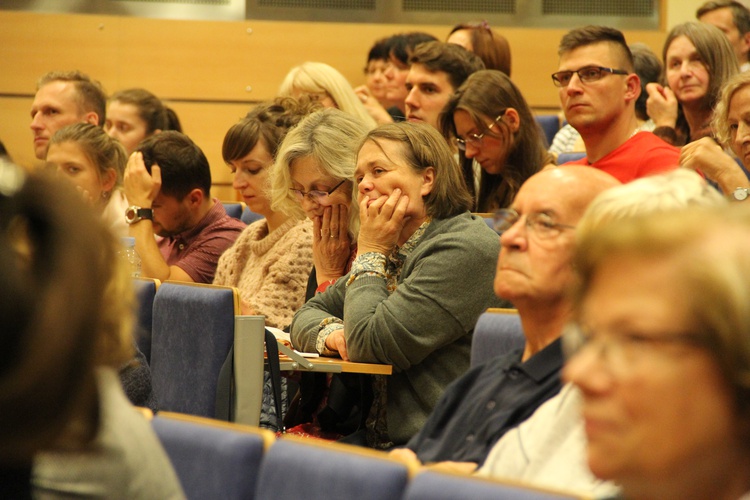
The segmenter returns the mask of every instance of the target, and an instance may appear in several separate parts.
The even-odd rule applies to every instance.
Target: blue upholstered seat
[[[549,147],[560,128],[560,117],[556,114],[552,115],[535,115],[535,119],[540,126],[544,134],[546,141],[546,147]]]
[[[239,302],[237,288],[206,285],[184,284],[165,282],[159,287],[154,302],[153,330],[151,348],[151,369],[154,389],[161,409],[202,416],[214,416],[216,389],[219,372],[233,342],[234,332],[234,316],[238,314]]]
[[[245,204],[241,202],[222,202],[223,205],[228,215],[232,217],[237,219],[241,219],[241,217],[245,208]]]
[[[586,156],[586,152],[571,152],[567,153],[562,153],[558,156],[557,161],[557,165],[561,165],[568,162],[578,160]]]
[[[372,451],[339,444],[285,438],[276,441],[267,452],[262,464],[256,495],[257,500],[296,500],[302,498],[306,500],[389,500],[402,498],[408,479],[408,469],[404,464],[391,460]]]
[[[471,351],[471,367],[477,366],[493,358],[517,348],[523,347],[525,341],[519,315],[513,312],[486,312],[480,315],[474,330]]]
[[[153,419],[153,427],[168,455],[182,485],[188,499],[251,500],[254,496],[260,464],[263,457],[265,444],[272,440],[273,436],[270,432],[258,430],[254,432],[233,430],[229,423],[221,427],[193,421],[184,421],[173,418],[158,416]]]
[[[134,323],[134,337],[139,349],[150,363],[152,331],[153,315],[153,305],[156,292],[160,284],[160,280],[148,279],[134,279],[133,283],[136,302],[136,320]]]
[[[242,221],[249,225],[250,224],[256,221],[264,218],[263,216],[257,213],[253,212],[246,206],[240,217]]]
[[[531,489],[510,485],[475,477],[447,474],[430,471],[426,471],[418,474],[411,480],[403,499],[408,500],[449,500],[460,499],[483,500],[568,500],[582,498],[577,496]]]

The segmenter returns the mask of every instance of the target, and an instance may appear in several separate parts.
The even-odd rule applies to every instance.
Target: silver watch
[[[737,201],[743,201],[748,198],[748,197],[750,193],[750,189],[742,187],[738,187],[733,191],[732,195],[733,199]]]

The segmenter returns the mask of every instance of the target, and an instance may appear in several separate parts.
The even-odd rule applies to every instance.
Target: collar
[[[397,259],[402,262],[414,251],[422,237],[432,221],[432,220],[429,216],[401,247],[396,246],[391,254],[391,258]]]
[[[519,362],[514,364],[510,369],[517,369],[523,371],[529,377],[538,383],[552,374],[561,371],[564,361],[561,338],[558,338],[523,363]]]

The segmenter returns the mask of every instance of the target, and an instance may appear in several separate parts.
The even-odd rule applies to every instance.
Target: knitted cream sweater
[[[265,218],[255,222],[245,229],[232,246],[221,256],[217,267],[214,284],[238,287],[243,305],[250,308],[255,314],[264,315],[266,325],[281,328],[289,325],[296,310],[304,303],[307,281],[313,264],[312,249],[312,224],[308,219],[300,220],[291,218],[269,234]]]

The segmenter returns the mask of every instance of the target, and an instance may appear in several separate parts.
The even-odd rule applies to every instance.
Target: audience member
[[[37,89],[31,109],[31,129],[33,133],[33,143],[36,157],[41,160],[45,159],[49,141],[56,131],[69,124],[84,122],[100,126],[104,125],[105,117],[106,96],[100,84],[79,71],[68,72],[50,72],[41,77],[37,84]]]
[[[494,282],[495,293],[500,297],[511,301],[518,310],[526,339],[525,346],[472,369],[450,385],[423,427],[408,443],[405,448],[392,452],[394,456],[423,463],[451,461],[440,466],[470,471],[483,462],[493,444],[507,431],[522,422],[540,405],[560,390],[560,373],[563,363],[560,336],[564,325],[569,318],[571,305],[566,293],[573,282],[572,257],[575,239],[573,230],[590,201],[599,193],[620,183],[609,175],[583,166],[545,170],[533,176],[523,184],[511,208],[499,211],[496,217],[496,227],[501,233],[501,246]]]
[[[312,225],[297,214],[291,215],[271,208],[269,177],[278,148],[288,130],[293,127],[314,107],[291,98],[277,98],[276,100],[258,105],[242,120],[231,127],[224,138],[221,155],[234,174],[233,185],[240,193],[250,210],[265,217],[247,227],[219,260],[213,284],[239,287],[243,314],[264,315],[266,325],[282,329],[290,324],[294,313],[304,302],[306,285],[312,262]]]
[[[650,83],[659,81],[662,71],[662,66],[661,62],[654,52],[646,45],[642,43],[634,43],[629,46],[633,57],[634,69],[640,80],[641,92],[635,103],[635,110],[638,127],[637,131],[653,131],[656,126],[649,116],[647,110],[648,93],[645,87]],[[555,155],[572,152],[582,152],[586,150],[580,133],[568,123],[557,132],[549,148],[549,152]]]
[[[475,197],[474,212],[493,212],[498,209],[508,207],[523,182],[554,160],[546,151],[542,132],[520,91],[505,74],[495,70],[481,70],[472,74],[450,98],[440,117],[440,123],[444,136],[448,139],[454,139],[459,151],[459,158],[467,185]],[[475,164],[480,165],[480,172],[475,171]]]
[[[107,110],[107,117],[104,128],[108,135],[122,143],[129,155],[136,149],[139,143],[148,137],[163,130],[171,130],[182,131],[178,118],[175,124],[170,122],[169,108],[163,104],[161,100],[149,91],[139,88],[132,88],[117,92],[110,97]]]
[[[323,107],[331,107],[340,109],[360,119],[370,128],[374,128],[376,124],[347,80],[341,73],[334,68],[326,64],[317,62],[307,62],[299,66],[292,68],[283,81],[279,90],[279,96],[298,98],[303,95],[307,95],[320,102]]]
[[[738,65],[729,42],[719,29],[706,23],[690,22],[675,26],[668,35],[664,45],[663,54],[665,78],[668,88],[653,82],[647,86],[649,97],[647,104],[649,114],[657,126],[655,133],[680,146],[695,140],[712,135],[711,122],[714,107],[724,82],[738,71]]]
[[[584,495],[594,495],[598,498],[615,493],[617,489],[611,482],[594,478],[586,464],[586,443],[583,422],[580,415],[580,392],[571,384],[566,384],[560,393],[543,404],[521,425],[511,430],[494,445],[478,475],[521,481],[539,486],[574,491]],[[604,191],[589,205],[577,226],[576,238],[584,237],[599,228],[610,225],[615,226],[623,219],[671,210],[681,210],[695,206],[715,206],[725,203],[722,197],[697,174],[684,169],[678,169],[665,174],[650,176]]]
[[[498,70],[511,77],[511,53],[509,43],[503,35],[490,27],[487,21],[476,22],[460,23],[453,27],[446,41],[462,46],[467,50],[476,54],[483,62],[486,69]]]
[[[428,42],[419,45],[413,52],[409,60],[410,68],[405,82],[408,93],[405,102],[407,120],[411,122],[423,122],[439,130],[439,115],[452,95],[472,73],[484,69],[484,65],[480,58],[458,45],[439,42]]]
[[[385,72],[389,63],[390,43],[390,38],[384,38],[375,42],[368,53],[367,62],[364,70],[365,74],[365,84],[357,87],[354,89],[357,94],[372,117],[376,118],[368,104],[371,97],[377,105],[374,112],[383,112],[387,114],[386,110],[394,103],[386,98],[386,81]],[[388,115],[386,122],[391,120]]]
[[[122,181],[127,158],[124,148],[116,141],[107,136],[100,127],[87,123],[78,123],[63,127],[53,135],[49,144],[46,161],[56,167],[58,172],[71,181],[101,216],[103,221],[115,236],[122,237],[128,235],[128,228],[123,214],[129,205],[122,190]]]
[[[125,211],[130,235],[136,239],[136,249],[142,261],[141,276],[165,280],[212,283],[220,255],[232,245],[245,226],[242,222],[227,215],[222,203],[210,196],[211,174],[208,162],[202,151],[186,136],[174,130],[154,135],[142,142],[128,160],[124,180],[125,193],[131,206]],[[154,233],[162,238],[158,242],[153,238]]]
[[[149,423],[130,405],[124,395],[115,371],[132,356],[130,304],[133,296],[127,271],[116,257],[116,242],[73,190],[42,173],[27,175],[16,167],[0,161],[0,255],[3,270],[0,289],[3,318],[3,388],[0,393],[3,427],[2,462],[26,473],[26,484],[31,478],[35,498],[86,496],[100,498],[184,498],[175,474]],[[3,481],[3,496],[14,497],[8,489]],[[70,297],[75,297],[75,307],[71,307]]]
[[[750,69],[750,10],[740,2],[731,0],[711,0],[700,6],[696,12],[696,17],[699,21],[713,25],[724,33],[731,45],[736,56],[740,71],[744,72]]]
[[[348,441],[380,448],[403,444],[420,429],[448,384],[468,368],[472,329],[480,314],[488,307],[501,304],[491,292],[491,273],[498,251],[498,239],[482,220],[469,214],[471,200],[446,142],[433,127],[409,123],[384,125],[368,133],[359,150],[354,179],[358,187],[360,218],[357,255],[347,279],[338,281],[309,301],[295,315],[291,331],[293,344],[297,349],[364,362],[387,363],[394,367],[393,376],[374,376],[373,391],[374,397],[364,431]]]
[[[649,132],[639,132],[635,108],[635,103],[641,92],[640,79],[634,72],[632,56],[621,32],[612,28],[597,26],[588,26],[575,29],[563,36],[558,52],[560,57],[559,70],[551,76],[558,89],[564,114],[569,123],[581,134],[586,148],[586,157],[569,164],[589,165],[612,175],[622,182],[628,182],[636,178],[677,168],[679,151]]]
[[[405,121],[405,100],[408,93],[405,82],[409,72],[410,65],[409,60],[413,51],[419,44],[431,41],[438,41],[433,35],[421,32],[411,32],[394,35],[389,40],[390,49],[388,65],[385,72],[386,82],[386,98],[395,104],[387,110],[393,121]]]
[[[341,277],[347,274],[357,253],[356,240],[359,224],[359,214],[356,204],[352,205],[353,182],[357,148],[367,132],[365,125],[355,118],[338,110],[328,109],[313,114],[301,121],[284,139],[271,172],[273,207],[293,216],[305,215],[313,221],[313,269],[308,282],[306,300],[324,291]],[[363,407],[362,399],[370,399],[359,387],[366,382],[365,377],[349,374],[337,374],[327,378],[324,374],[301,374],[299,393],[286,419],[288,433],[334,439],[353,432],[361,419]]]
[[[719,186],[723,193],[737,201],[744,201],[750,192],[750,182],[746,173],[737,163],[735,159],[724,152],[722,146],[731,150],[747,169],[750,165],[750,73],[740,73],[729,79],[723,89],[714,114],[713,128],[716,138],[703,138],[686,145],[682,148],[680,160],[682,166],[699,171]]]
[[[312,263],[312,224],[297,214],[291,215],[271,209],[269,177],[278,148],[288,130],[293,127],[310,111],[320,106],[304,98],[302,102],[288,97],[257,105],[241,121],[230,128],[224,139],[222,150],[223,159],[234,173],[233,186],[239,191],[250,210],[265,217],[247,227],[219,260],[213,284],[239,287],[242,314],[264,316],[266,326],[285,328],[290,324],[294,313],[304,302],[307,281]],[[260,426],[277,430],[277,420],[270,374],[265,371]],[[285,377],[281,381],[281,409],[286,412],[287,384]]]
[[[31,498],[31,468],[34,456],[42,451],[63,449],[75,451],[85,447],[97,435],[99,424],[95,409],[98,404],[96,381],[94,344],[99,335],[97,321],[101,319],[102,275],[109,270],[96,265],[101,263],[98,245],[80,245],[81,240],[89,239],[88,221],[96,225],[94,215],[84,213],[80,218],[76,210],[86,211],[79,197],[67,187],[59,188],[57,180],[43,175],[26,173],[22,168],[0,158],[0,269],[0,323],[2,327],[0,359],[0,489],[8,498]],[[76,307],[70,307],[71,296],[76,296]],[[31,224],[30,216],[43,223]]]
[[[750,244],[750,216],[746,207],[708,211],[701,209],[654,214],[609,225],[581,239],[575,261],[581,279],[576,299],[576,324],[568,334],[572,355],[564,370],[564,377],[580,388],[589,467],[595,476],[616,482],[623,488],[622,497],[635,500],[736,499],[750,494],[750,454],[748,450],[748,406],[750,390],[750,335],[747,302],[750,291],[750,265],[747,249]]]

